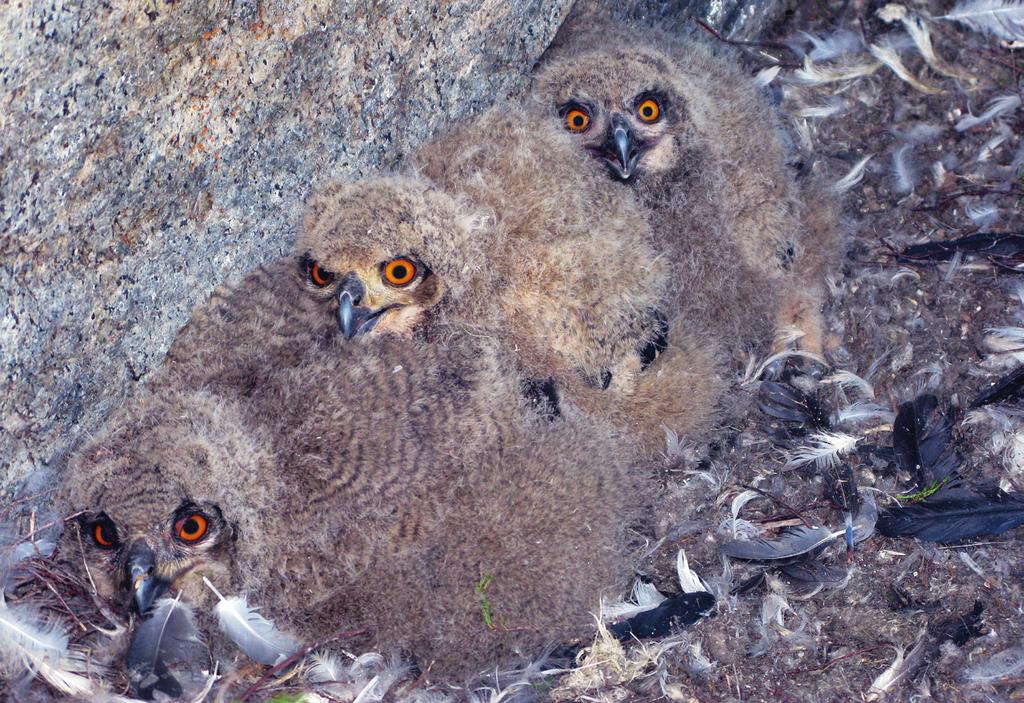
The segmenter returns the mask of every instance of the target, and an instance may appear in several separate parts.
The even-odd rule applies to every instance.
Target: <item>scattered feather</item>
[[[864,49],[859,36],[849,30],[839,30],[826,37],[818,37],[806,32],[799,33],[814,47],[807,56],[813,61],[828,61],[847,54],[858,53]]]
[[[794,131],[801,146],[804,150],[809,152],[814,150],[814,144],[812,134],[812,128],[806,119],[792,119]]]
[[[925,144],[933,142],[943,135],[946,130],[945,126],[920,122],[914,124],[908,128],[894,132],[903,141],[916,145]]]
[[[967,682],[982,684],[993,684],[1005,679],[1018,677],[1024,670],[1024,643],[1002,651],[990,657],[986,660],[967,668],[964,673],[964,678]]]
[[[1016,0],[960,0],[949,14],[936,18],[955,21],[963,24],[975,31],[993,36],[1009,42],[1024,41],[1024,4]]]
[[[202,577],[204,582],[218,598],[219,602],[214,610],[221,630],[250,658],[259,663],[266,665],[274,665],[286,659],[299,649],[299,643],[288,635],[276,629],[273,622],[263,617],[253,608],[249,607],[244,596],[225,598],[206,577]]]
[[[983,163],[989,160],[995,151],[1004,143],[1014,136],[1014,132],[1006,123],[998,119],[995,123],[996,134],[987,140],[981,148],[975,158],[976,162]]]
[[[984,576],[984,570],[965,552],[962,551],[958,552],[958,556],[963,563],[976,574],[979,576]]]
[[[1021,105],[1022,101],[1020,95],[1016,94],[1007,94],[993,99],[989,104],[985,112],[978,116],[969,115],[961,119],[955,126],[956,131],[961,132],[978,125],[983,124],[999,116],[1015,110]]]
[[[898,261],[905,262],[948,261],[958,250],[967,256],[987,258],[991,260],[1007,261],[1024,260],[1024,234],[1007,232],[983,232],[953,240],[928,242],[909,246],[896,256]]]
[[[819,468],[834,466],[840,458],[850,452],[859,440],[859,438],[840,432],[818,431],[809,436],[810,444],[797,449],[788,456],[785,466],[791,468],[813,463]]]
[[[981,601],[976,601],[972,610],[962,615],[953,618],[946,622],[939,625],[937,629],[940,642],[951,642],[960,648],[971,639],[981,636],[983,632],[981,618],[984,611],[984,606]]]
[[[828,411],[817,398],[791,385],[768,381],[763,381],[760,386],[758,396],[758,405],[761,411],[767,415],[788,422],[800,423],[800,425],[821,430],[829,429],[831,425]]]
[[[602,603],[601,610],[601,619],[607,621],[628,618],[656,607],[665,601],[666,597],[651,583],[638,580],[634,583],[629,602],[625,601],[613,603]]]
[[[825,118],[837,115],[846,110],[846,102],[840,98],[835,97],[824,103],[804,106],[796,111],[797,116],[805,118]]]
[[[855,390],[861,393],[865,398],[874,400],[875,396],[874,389],[870,382],[854,373],[850,371],[840,370],[822,379],[821,382],[827,384],[837,384],[846,390]]]
[[[1020,366],[1010,373],[993,382],[973,399],[969,407],[976,408],[991,404],[1015,401],[1020,400],[1024,393],[1024,366]]]
[[[874,155],[867,155],[859,160],[845,175],[833,184],[833,190],[839,193],[845,192],[851,189],[859,183],[863,178],[867,164]]]
[[[734,498],[731,505],[732,519],[732,533],[734,537],[738,534],[737,530],[738,514],[745,505],[752,500],[760,496],[756,491],[746,490],[738,495]]]
[[[997,535],[1024,524],[1024,495],[998,491],[992,495],[974,493],[927,500],[909,505],[883,510],[878,520],[877,529],[881,534],[891,537],[915,537],[922,540],[937,542],[952,542],[984,535]]]
[[[910,156],[912,145],[908,144],[904,144],[893,151],[893,163],[894,191],[903,194],[910,193],[914,188],[916,184],[916,176],[914,172]]]
[[[929,489],[955,480],[961,464],[961,457],[951,446],[952,422],[946,415],[938,410],[938,399],[933,395],[925,394],[901,404],[893,425],[893,448],[899,467],[914,476],[919,489]]]
[[[999,215],[999,210],[993,203],[971,203],[965,207],[965,213],[972,223],[980,228],[986,228],[995,223]]]
[[[810,86],[821,85],[834,82],[857,79],[872,74],[878,70],[882,64],[876,61],[843,61],[828,65],[816,63],[809,57],[805,57],[803,65],[792,74],[792,80],[798,84]]]
[[[715,599],[710,593],[701,591],[692,593],[685,593],[668,599],[655,608],[644,612],[622,622],[612,624],[607,627],[608,631],[619,640],[634,638],[641,639],[666,637],[682,627],[694,624],[714,607]]]
[[[927,639],[923,631],[916,644],[910,652],[905,654],[905,648],[896,645],[896,657],[892,664],[873,681],[865,697],[865,701],[874,701],[878,700],[900,683],[909,678],[923,661],[926,650],[925,646]]]
[[[936,189],[941,189],[945,183],[947,171],[941,161],[934,161],[931,167],[931,171],[933,180],[933,184]]]
[[[868,539],[874,534],[879,514],[876,502],[869,493],[862,498],[859,510],[857,510],[853,520],[853,540],[856,545]]]
[[[920,92],[932,95],[942,94],[946,92],[940,88],[928,84],[915,77],[903,63],[894,46],[890,43],[883,43],[879,44],[869,44],[868,49],[873,56],[892,70],[894,74]]]
[[[12,679],[26,673],[35,674],[61,693],[72,696],[87,696],[94,692],[94,684],[87,675],[95,669],[82,653],[70,651],[68,647],[69,639],[58,624],[46,621],[32,608],[22,605],[8,605],[0,599],[0,666],[6,678]]]
[[[757,88],[764,88],[771,84],[773,80],[777,77],[781,69],[780,65],[774,65],[763,69],[756,74],[754,81]]]
[[[964,261],[964,257],[962,252],[958,251],[954,255],[949,261],[943,274],[943,283],[950,283],[960,271],[963,267]]]
[[[796,526],[782,531],[773,539],[760,538],[753,540],[733,540],[723,545],[721,551],[729,557],[748,560],[763,561],[788,559],[808,553],[824,545],[844,531],[834,531],[827,527],[809,528],[805,526]]]
[[[681,589],[685,593],[692,593],[710,590],[703,581],[690,567],[686,556],[684,550],[680,549],[677,555],[677,573]]]
[[[192,610],[187,604],[180,603],[180,592],[175,599],[163,599],[156,604],[151,616],[142,621],[133,634],[126,656],[126,663],[133,690],[144,699],[152,699],[157,691],[173,698],[181,697],[183,692],[182,686],[172,672],[173,665],[200,659],[199,654],[205,649],[196,627]]]
[[[942,75],[962,80],[970,86],[977,85],[977,79],[969,73],[946,61],[935,51],[930,34],[922,19],[916,14],[905,12],[898,19],[902,24],[927,64],[938,73]]]
[[[837,411],[835,418],[835,425],[839,426],[846,425],[856,425],[867,422],[875,422],[883,424],[891,423],[896,415],[888,409],[876,403],[864,402],[858,402]]]

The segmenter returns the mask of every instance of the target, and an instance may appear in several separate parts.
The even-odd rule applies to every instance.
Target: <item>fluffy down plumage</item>
[[[242,593],[283,631],[309,643],[342,629],[367,628],[366,647],[408,650],[439,679],[467,675],[496,660],[537,653],[544,643],[586,635],[603,590],[623,588],[630,574],[625,532],[648,504],[649,488],[643,472],[630,465],[628,443],[614,430],[572,415],[550,424],[526,409],[516,385],[489,360],[494,357],[468,339],[411,347],[405,340],[385,335],[364,345],[312,346],[298,365],[277,369],[244,401],[200,391],[145,393],[111,417],[106,430],[75,455],[61,491],[65,508],[84,511],[83,556],[102,595],[117,604],[129,599],[123,588],[124,551],[138,540],[171,542],[172,517],[184,500],[222,516],[225,525],[210,548],[166,555],[179,568],[170,585],[200,616],[200,625],[221,650],[230,649],[211,622],[216,598],[200,581],[206,575],[224,594]],[[116,526],[120,547],[102,551],[91,537],[88,520],[102,510]],[[82,563],[72,525],[64,548],[74,562]],[[485,624],[477,586],[483,582],[492,626]]]

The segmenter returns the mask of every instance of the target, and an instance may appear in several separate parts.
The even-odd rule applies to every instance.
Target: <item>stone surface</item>
[[[0,419],[0,485],[8,491],[31,473],[58,466],[78,439],[97,428],[107,412],[159,362],[175,332],[214,285],[275,256],[289,246],[302,199],[317,182],[391,166],[436,128],[522,90],[528,69],[547,46],[571,7],[571,0],[404,2],[341,0],[334,2],[138,0],[37,3],[25,0],[0,4]],[[657,19],[699,12],[729,22],[737,1],[631,2],[630,11]]]

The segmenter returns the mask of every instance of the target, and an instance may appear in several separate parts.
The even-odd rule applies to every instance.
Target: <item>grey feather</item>
[[[202,658],[205,647],[195,624],[192,608],[176,599],[165,598],[157,603],[151,616],[141,622],[133,634],[126,656],[126,663],[133,690],[144,698],[151,698],[156,690],[172,697],[180,697],[183,689],[171,670],[177,664]]]
[[[773,560],[786,559],[805,554],[827,543],[844,531],[834,531],[827,527],[809,528],[805,526],[797,526],[783,531],[774,539],[759,538],[754,540],[733,540],[722,546],[721,551],[729,557],[750,560]]]
[[[293,654],[299,649],[299,643],[293,638],[277,629],[272,621],[265,618],[254,609],[249,607],[244,596],[225,598],[206,577],[202,579],[220,600],[215,609],[220,628],[248,657],[261,664],[272,665],[279,663]]]
[[[950,13],[937,19],[951,20],[961,23],[976,31],[994,36],[1007,41],[1024,41],[1024,4],[1013,0],[961,0]]]

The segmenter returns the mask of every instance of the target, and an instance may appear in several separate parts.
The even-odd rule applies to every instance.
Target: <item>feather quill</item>
[[[170,669],[177,663],[196,660],[205,649],[196,626],[192,609],[186,604],[180,602],[181,593],[174,599],[166,598],[157,603],[151,616],[146,619],[136,628],[126,654],[126,663],[134,692],[143,697],[150,700],[157,690],[171,697],[179,697],[183,694],[181,685]]]
[[[96,669],[81,653],[70,651],[68,647],[69,638],[62,630],[59,624],[44,621],[33,608],[22,605],[8,605],[0,598],[0,664],[6,677],[13,678],[25,672],[36,674],[61,693],[72,696],[86,696],[94,692],[94,684],[87,675]]]
[[[949,14],[936,18],[959,22],[976,31],[1008,41],[1024,41],[1024,3],[1013,0],[960,0]]]
[[[286,659],[297,651],[300,645],[296,640],[277,629],[272,621],[265,618],[254,609],[249,607],[244,596],[225,598],[204,575],[203,581],[219,599],[214,611],[218,618],[219,627],[248,657],[259,663],[266,665],[274,665]]]
[[[826,544],[837,536],[843,534],[843,530],[834,531],[827,527],[809,528],[801,525],[781,531],[774,539],[735,540],[728,542],[721,547],[721,551],[729,557],[748,560],[764,561],[788,559],[808,553]]]
[[[987,122],[999,116],[1015,110],[1021,106],[1022,101],[1020,96],[1016,94],[1007,94],[993,99],[989,104],[985,112],[978,116],[969,115],[961,119],[955,126],[956,131],[962,132],[973,127]]]
[[[969,492],[945,498],[931,499],[901,507],[890,508],[882,511],[877,524],[878,531],[886,537],[915,537],[921,540],[939,542],[952,542],[984,535],[997,535],[1024,524],[1024,496],[1018,493],[1006,493],[998,491],[991,495]]]

